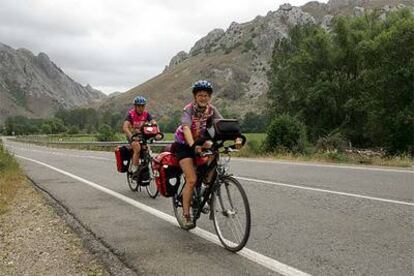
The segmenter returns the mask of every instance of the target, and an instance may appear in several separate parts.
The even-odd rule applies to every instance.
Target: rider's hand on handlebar
[[[203,150],[203,147],[198,145],[199,146],[195,146],[194,149],[194,150],[196,154],[200,154]]]
[[[139,135],[135,134],[131,136],[130,140],[133,141],[140,141],[140,139]]]
[[[235,149],[239,150],[240,149],[242,148],[242,139],[240,138],[236,138],[235,143]]]
[[[210,140],[207,140],[203,143],[202,148],[205,149],[211,149],[211,148],[213,144],[214,143]]]

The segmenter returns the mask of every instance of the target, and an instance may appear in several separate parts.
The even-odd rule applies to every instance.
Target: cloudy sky
[[[252,20],[256,15],[265,15],[270,10],[277,10],[280,4],[288,2],[294,5],[302,5],[308,1],[302,0],[177,0],[0,0],[0,42],[15,48],[27,48],[37,55],[40,52],[44,52],[71,77],[84,85],[89,84],[107,94],[116,91],[125,91],[153,77],[161,72],[175,54],[182,50],[189,51],[196,41],[215,28],[227,29],[233,20],[240,23]]]

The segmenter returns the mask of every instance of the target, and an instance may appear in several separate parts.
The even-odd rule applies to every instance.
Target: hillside
[[[107,97],[101,92],[88,85],[84,87],[69,77],[57,66],[53,63],[45,53],[40,53],[36,56],[28,50],[24,49],[14,49],[4,44],[0,43],[0,123],[4,121],[8,116],[21,115],[37,118],[50,116],[59,108],[68,108],[91,103],[95,101]]]
[[[403,5],[413,5],[412,0],[332,0],[325,4],[314,2],[310,2],[301,7],[294,7],[289,4],[281,5],[277,11],[271,11],[265,16],[258,16],[250,22],[240,24],[233,22],[227,30],[217,29],[213,30],[194,44],[189,53],[182,51],[172,58],[169,64],[161,74],[136,87],[122,94],[103,101],[100,105],[101,108],[117,111],[124,110],[128,107],[135,96],[140,94],[149,98],[149,109],[158,116],[168,116],[173,112],[181,109],[184,104],[191,99],[190,87],[194,81],[201,78],[211,80],[214,84],[216,91],[213,103],[223,110],[241,116],[249,111],[261,113],[265,105],[268,86],[267,75],[269,71],[270,62],[275,42],[281,38],[286,37],[289,29],[297,24],[316,23],[328,28],[333,17],[337,15],[346,15],[361,16],[366,9],[382,8],[382,13]]]

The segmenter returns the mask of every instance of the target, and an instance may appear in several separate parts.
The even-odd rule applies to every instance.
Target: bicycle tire
[[[138,191],[138,186],[139,186],[136,180],[132,179],[132,173],[128,172],[126,172],[127,182],[130,189],[130,190],[135,192]]]
[[[145,186],[146,188],[146,190],[149,196],[154,199],[158,196],[159,192],[156,184],[154,175],[152,167],[152,160],[150,159],[149,163],[148,167],[149,166],[150,177],[150,181],[149,185]]]
[[[236,252],[242,249],[246,244],[250,236],[251,224],[251,216],[249,204],[246,193],[238,180],[230,176],[226,176],[219,179],[220,183],[216,190],[213,190],[211,211],[215,230],[218,237],[223,246],[229,251]],[[243,211],[239,206],[235,199],[237,193],[242,200]],[[229,231],[223,228],[230,223],[234,228]],[[245,222],[244,228],[240,221],[242,218]],[[233,195],[230,191],[230,185],[232,185]],[[234,241],[230,239],[232,235],[234,237]],[[229,203],[225,203],[225,199],[229,201]],[[223,223],[221,221],[222,219],[227,222]]]

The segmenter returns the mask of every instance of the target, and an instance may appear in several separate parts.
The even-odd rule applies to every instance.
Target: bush
[[[319,138],[317,142],[316,146],[318,150],[327,151],[332,151],[336,150],[340,152],[344,152],[347,146],[346,140],[340,132],[330,134],[326,136],[322,137]]]
[[[67,134],[71,135],[78,134],[80,133],[80,132],[79,128],[76,126],[72,126],[68,129]]]
[[[267,136],[264,142],[264,147],[266,151],[290,151],[295,153],[299,152],[303,152],[306,142],[306,133],[305,126],[299,121],[295,118],[291,116],[286,114],[287,115],[281,115],[274,117],[271,123],[267,129]]]
[[[116,139],[115,134],[111,127],[109,125],[105,124],[99,129],[99,133],[96,136],[97,140],[100,141],[112,141]]]
[[[263,152],[260,141],[254,140],[250,140],[252,141],[247,141],[246,146],[245,144],[246,151],[254,155],[258,155],[262,153]]]

